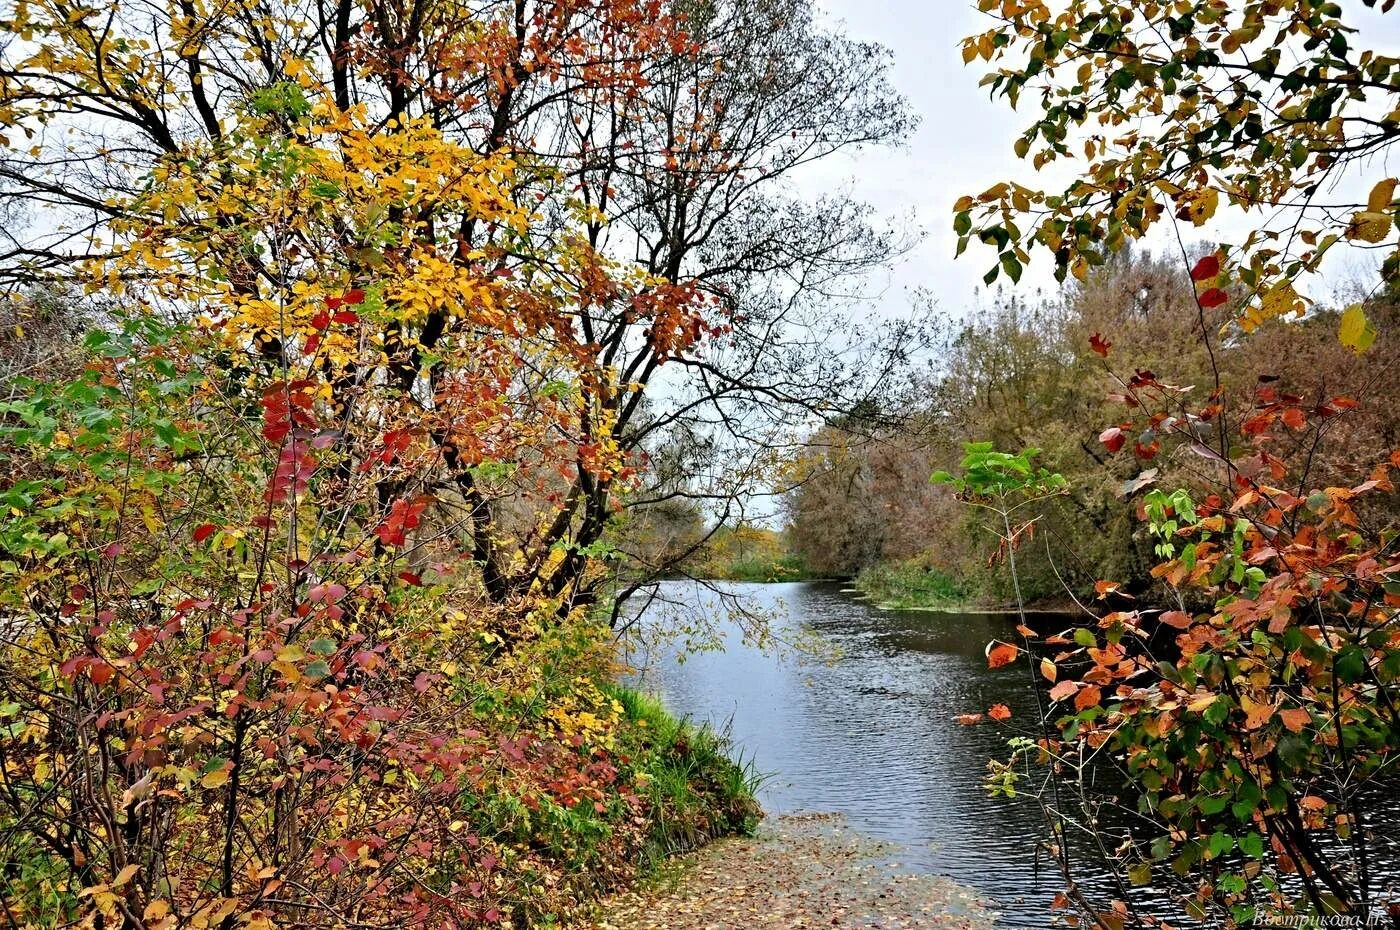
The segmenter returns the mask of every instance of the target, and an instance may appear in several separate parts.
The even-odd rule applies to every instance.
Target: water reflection
[[[843,656],[831,665],[782,660],[732,639],[725,651],[692,655],[679,665],[673,657],[652,656],[641,678],[675,712],[730,728],[735,742],[770,778],[761,792],[768,812],[839,811],[866,834],[904,844],[910,868],[946,875],[980,890],[1002,914],[1001,927],[1048,927],[1047,904],[1059,885],[1052,866],[1036,856],[1040,812],[1029,802],[989,798],[983,786],[987,759],[1006,755],[1006,739],[1025,732],[1035,718],[1025,664],[989,670],[983,650],[989,639],[1015,637],[1012,621],[1000,616],[883,611],[855,600],[832,584],[797,583],[778,585],[734,585],[731,589],[759,608],[779,610],[787,629],[799,626],[837,647]],[[953,717],[1001,702],[1012,707],[1011,726],[961,726]],[[688,583],[676,582],[667,594],[673,600],[705,601],[714,598]]]

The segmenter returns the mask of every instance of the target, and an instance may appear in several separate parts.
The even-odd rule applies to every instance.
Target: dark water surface
[[[1023,734],[1035,716],[1025,663],[989,670],[983,649],[993,637],[1017,641],[1013,621],[1003,616],[882,610],[852,597],[834,583],[728,584],[726,589],[754,609],[777,611],[779,629],[800,630],[840,650],[841,658],[829,664],[796,661],[743,645],[735,634],[723,651],[692,654],[679,664],[673,655],[654,655],[642,660],[641,682],[675,713],[730,729],[735,744],[769,779],[759,795],[768,813],[842,812],[858,831],[905,846],[902,863],[911,870],[947,875],[978,890],[1001,915],[999,928],[1048,927],[1048,902],[1061,885],[1052,865],[1036,859],[1036,840],[1041,834],[1039,812],[1031,803],[990,798],[984,787],[987,759],[1006,757],[1006,739]],[[714,595],[689,582],[667,582],[662,587],[665,598],[719,611]],[[955,715],[1006,702],[1015,714],[1008,725],[959,726]]]

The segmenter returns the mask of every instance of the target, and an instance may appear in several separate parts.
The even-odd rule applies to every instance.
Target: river
[[[1042,830],[1038,809],[1027,801],[990,798],[984,786],[987,759],[1005,756],[1007,738],[1026,734],[1035,717],[1025,663],[990,670],[983,649],[993,637],[1017,641],[1013,622],[1005,616],[881,610],[852,596],[835,583],[804,583],[724,585],[740,604],[773,614],[778,631],[809,636],[840,653],[833,662],[812,662],[744,645],[733,624],[724,650],[688,654],[679,662],[676,651],[657,650],[638,657],[640,686],[658,695],[672,712],[728,730],[738,750],[768,777],[759,795],[767,813],[840,812],[862,833],[904,846],[901,864],[910,870],[945,875],[976,889],[1001,916],[997,927],[1037,928],[1050,926],[1049,901],[1061,885],[1053,865],[1035,853]],[[714,595],[692,582],[667,582],[641,623],[660,623],[661,599],[713,614],[725,610]],[[953,719],[960,714],[984,710],[997,702],[1009,704],[1014,716],[1005,724],[961,725]]]

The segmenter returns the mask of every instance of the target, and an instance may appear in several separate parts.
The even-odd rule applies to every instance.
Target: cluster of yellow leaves
[[[1264,4],[1175,0],[1137,4],[1102,3],[1084,0],[980,0],[978,8],[996,22],[962,42],[962,60],[990,65],[982,84],[1015,107],[1023,94],[1037,94],[1035,119],[1015,142],[1015,153],[1038,169],[1057,161],[1082,159],[1064,193],[1047,193],[1004,182],[956,204],[959,250],[974,238],[997,248],[999,269],[1015,279],[1037,245],[1055,253],[1057,272],[1084,280],[1094,266],[1171,217],[1200,230],[1221,217],[1227,205],[1240,215],[1259,215],[1247,236],[1227,247],[1236,268],[1230,300],[1233,322],[1248,332],[1270,319],[1305,312],[1310,302],[1296,289],[1338,242],[1385,249],[1384,275],[1400,276],[1400,244],[1394,243],[1396,178],[1375,182],[1364,208],[1346,214],[1316,198],[1388,140],[1400,118],[1391,89],[1395,58],[1358,46],[1358,34],[1339,5],[1286,0]],[[1017,224],[1033,218],[1030,230]]]
[[[565,737],[579,737],[589,744],[612,748],[614,743],[614,734],[623,711],[621,703],[602,692],[594,681],[581,677],[575,677],[572,688],[545,711],[545,715]]]

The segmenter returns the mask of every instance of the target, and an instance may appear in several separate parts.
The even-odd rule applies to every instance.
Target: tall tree
[[[14,239],[1,273],[15,283],[64,275],[78,263],[111,254],[114,223],[140,235],[142,194],[153,172],[228,150],[240,111],[281,106],[273,97],[298,88],[357,118],[372,138],[426,126],[450,144],[486,157],[506,152],[521,169],[503,194],[530,210],[522,228],[481,222],[470,210],[442,202],[416,204],[419,235],[448,266],[492,266],[499,275],[550,276],[573,297],[550,326],[564,354],[597,374],[576,385],[577,414],[566,430],[581,452],[567,475],[520,469],[504,480],[444,441],[444,461],[470,513],[469,538],[492,596],[505,601],[539,584],[556,593],[589,598],[584,551],[598,541],[634,468],[596,475],[587,456],[615,451],[630,461],[669,429],[715,434],[715,448],[776,434],[799,409],[835,406],[873,381],[832,347],[823,306],[839,283],[886,259],[897,244],[858,203],[837,196],[804,203],[789,182],[804,165],[859,146],[898,141],[912,121],[886,81],[887,53],[818,26],[806,0],[663,2],[656,0],[499,0],[475,6],[438,2],[317,2],[304,7],[180,2],[135,9],[119,2],[76,10],[58,2],[22,3],[5,24],[20,40],[6,48],[0,74],[7,153],[0,165],[7,201],[45,204],[45,215]],[[439,350],[470,325],[440,297],[382,334],[401,348],[385,357],[382,372],[402,387],[405,401],[440,406],[453,375]],[[267,257],[224,236],[208,236],[235,289],[253,298],[269,290]],[[346,228],[319,245],[343,257],[343,277],[351,285],[381,276],[380,247]],[[513,374],[520,394],[551,390],[556,374],[521,358]],[[754,472],[745,470],[704,491],[738,498],[755,490]],[[228,227],[223,207],[211,200],[192,226]],[[258,341],[263,364],[274,364],[285,349],[281,336]],[[895,359],[908,333],[898,332],[871,352]],[[401,207],[385,204],[391,224],[405,220]],[[546,247],[571,254],[540,264]],[[644,393],[657,398],[642,417]]]

